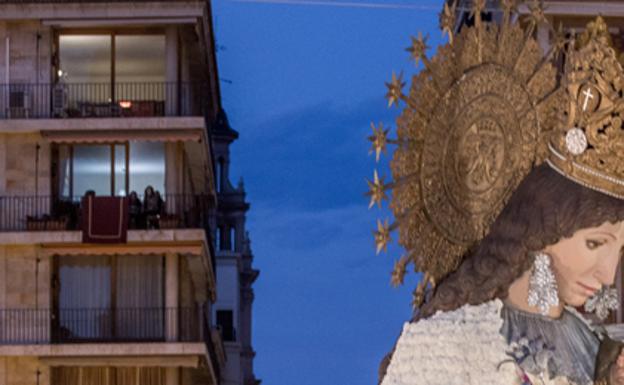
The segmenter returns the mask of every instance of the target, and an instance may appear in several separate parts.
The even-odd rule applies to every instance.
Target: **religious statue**
[[[452,384],[551,385],[624,384],[624,356],[621,343],[611,339],[603,326],[590,320],[576,309],[604,318],[620,303],[613,285],[624,244],[624,71],[604,33],[593,33],[582,43],[560,31],[550,30],[555,42],[545,56],[533,36],[535,27],[546,20],[538,1],[529,5],[529,16],[520,23],[514,22],[515,0],[501,0],[502,21],[487,23],[480,19],[486,0],[475,0],[472,13],[475,22],[455,35],[455,8],[447,3],[440,19],[449,40],[431,59],[426,56],[427,45],[424,37],[413,38],[410,53],[425,66],[414,78],[406,96],[402,76],[393,75],[387,94],[390,106],[403,101],[406,106],[397,121],[397,139],[389,139],[387,129],[373,125],[373,150],[378,158],[388,144],[397,145],[390,164],[393,181],[386,184],[376,171],[370,185],[371,206],[387,198],[386,191],[392,189],[391,207],[396,223],[378,221],[375,237],[378,252],[387,247],[393,230],[398,230],[398,241],[407,253],[396,262],[391,282],[401,285],[409,265],[424,275],[414,293],[415,318],[405,323],[394,348],[379,368],[381,385],[448,385]],[[565,64],[560,77],[552,59],[564,55]],[[604,21],[598,17],[591,28],[607,31]]]

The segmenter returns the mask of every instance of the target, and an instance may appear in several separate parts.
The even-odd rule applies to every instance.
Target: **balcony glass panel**
[[[111,153],[111,145],[81,145],[73,147],[73,191],[74,195],[83,196],[88,190],[93,190],[98,195],[111,195],[111,180],[112,176]]]
[[[151,186],[162,194],[165,193],[165,144],[162,142],[130,142],[130,191],[135,191],[140,195],[145,195],[144,192],[147,186]]]
[[[66,96],[69,110],[80,112],[84,115],[94,109],[109,110],[112,96],[111,89],[112,68],[111,64],[112,56],[112,39],[110,35],[60,35],[59,40],[59,66],[58,75],[60,83],[71,85]]]
[[[127,196],[126,175],[127,171],[126,162],[126,145],[122,144],[115,144],[114,147],[114,165],[115,169],[114,172],[115,176],[114,183],[115,195],[120,196]]]

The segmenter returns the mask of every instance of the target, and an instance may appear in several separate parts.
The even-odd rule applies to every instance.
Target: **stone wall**
[[[0,309],[48,309],[51,305],[51,256],[38,256],[38,245],[9,245],[0,247]]]
[[[0,170],[5,172],[0,172],[0,195],[11,196],[11,195],[46,196],[50,195],[50,146],[47,141],[43,140],[40,134],[0,134]],[[38,168],[38,178],[36,173]],[[39,144],[39,150],[36,149]]]
[[[41,364],[36,357],[23,356],[25,357],[0,357],[0,385],[50,385],[50,369],[48,366]]]

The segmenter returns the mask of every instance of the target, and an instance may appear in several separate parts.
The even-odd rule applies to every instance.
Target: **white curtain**
[[[59,262],[60,287],[59,296],[59,314],[61,330],[61,337],[68,338],[99,338],[109,336],[111,332],[111,269],[110,256],[62,256]]]
[[[116,331],[119,336],[133,340],[164,338],[164,321],[167,311],[164,307],[164,258],[160,256],[147,255],[143,256],[117,256],[116,321]]]

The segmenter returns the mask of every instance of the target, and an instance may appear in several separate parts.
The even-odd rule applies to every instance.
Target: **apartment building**
[[[217,200],[210,129],[220,109],[218,81],[209,1],[166,1],[0,0],[0,385],[140,385],[219,384],[226,361],[225,347],[219,329],[212,319],[217,292],[214,247],[210,225],[216,215]]]

